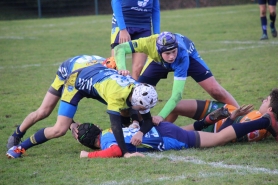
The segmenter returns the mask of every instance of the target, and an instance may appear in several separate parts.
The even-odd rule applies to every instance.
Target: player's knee
[[[47,117],[51,114],[51,111],[48,109],[38,109],[37,112],[37,116],[39,120],[43,119]]]
[[[210,94],[214,99],[218,100],[218,101],[223,99],[224,96],[225,98],[226,91],[221,88],[212,88],[209,93],[210,93]]]
[[[57,129],[53,129],[52,133],[53,137],[56,137],[54,138],[59,137],[60,137],[65,135],[67,130]]]

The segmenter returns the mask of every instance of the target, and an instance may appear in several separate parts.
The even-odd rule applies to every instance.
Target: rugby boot
[[[222,107],[210,113],[205,117],[204,121],[206,125],[208,125],[213,124],[222,119],[226,118],[230,116],[230,114],[227,108]]]
[[[6,155],[9,159],[12,158],[17,158],[21,157],[21,155],[25,153],[25,149],[20,146],[15,146],[11,147],[7,152]]]
[[[268,128],[265,129],[270,132],[277,142],[278,142],[278,123],[276,118],[273,112],[269,112],[265,114],[264,113],[263,117],[268,118],[270,123],[268,127]]]

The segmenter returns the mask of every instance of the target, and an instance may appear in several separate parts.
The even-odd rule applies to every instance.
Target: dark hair
[[[97,137],[101,132],[100,128],[99,128],[95,125],[91,123],[84,123],[80,125],[79,124],[78,131],[78,138],[79,142],[85,146],[86,146],[92,149],[100,149],[94,146],[95,142],[95,140]]]
[[[270,94],[270,103],[269,107],[273,108],[272,109],[272,111],[275,115],[275,116],[277,120],[278,110],[278,89],[276,88],[272,90]]]

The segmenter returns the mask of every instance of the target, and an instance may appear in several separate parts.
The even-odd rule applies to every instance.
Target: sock
[[[49,140],[45,137],[44,133],[44,129],[46,128],[44,128],[40,130],[30,137],[24,141],[18,146],[20,146],[26,150],[36,145],[42,144],[43,143]]]
[[[193,123],[194,130],[195,129],[197,131],[201,131],[205,126],[205,124],[204,119],[196,121]]]
[[[262,117],[262,118],[252,121],[244,123],[238,124],[232,124],[233,129],[234,128],[237,138],[240,138],[251,132],[255,130],[264,129],[268,128],[270,124],[269,119],[267,118]]]
[[[262,17],[261,18],[261,25],[263,33],[264,34],[268,35],[267,34],[267,21],[266,16]]]
[[[275,26],[276,15],[272,16],[274,15],[269,15],[270,21],[271,19],[270,27],[272,28],[276,27]]]
[[[225,128],[233,124],[234,122],[234,120],[232,120],[229,118],[226,119],[226,120],[221,126],[217,132],[219,132]]]
[[[22,138],[26,132],[21,132],[19,129],[20,126],[18,126],[12,136],[13,136],[17,137]]]

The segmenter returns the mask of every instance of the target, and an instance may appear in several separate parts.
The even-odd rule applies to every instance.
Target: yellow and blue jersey
[[[95,99],[107,105],[107,113],[113,114],[120,115],[120,111],[127,109],[132,106],[128,98],[134,85],[138,83],[133,79],[129,76],[125,76],[119,75],[116,70],[107,68],[100,64],[96,64],[75,71],[68,77],[64,85],[64,89],[62,94],[61,101],[58,114],[72,118],[76,111],[78,103],[83,97]]]
[[[71,72],[76,70],[82,68],[98,63],[101,63],[106,60],[105,58],[95,55],[80,55],[68,59],[62,63],[59,67],[54,80],[50,87],[49,92],[58,96],[61,96],[62,87],[64,84],[64,82]]]
[[[144,53],[146,54],[152,59],[156,62],[160,64],[164,67],[170,71],[174,71],[174,79],[179,80],[185,80],[188,75],[187,72],[190,64],[190,60],[194,60],[198,62],[202,65],[208,70],[210,70],[209,69],[205,62],[200,56],[197,51],[193,42],[188,38],[187,37],[177,33],[175,33],[176,39],[178,43],[178,53],[176,58],[174,62],[172,63],[168,63],[164,61],[158,52],[156,48],[156,40],[158,36],[158,34],[153,35],[149,37],[142,38],[128,42],[133,53],[138,52]]]

